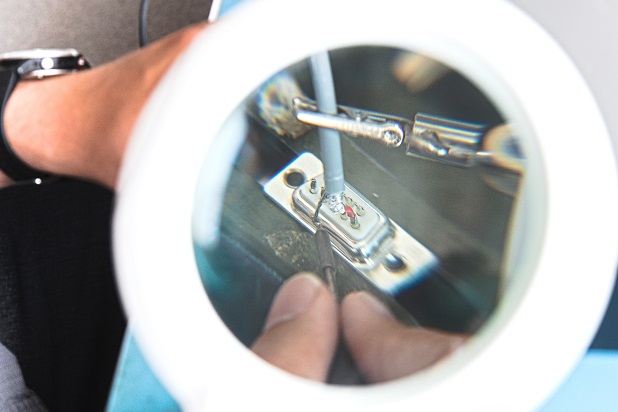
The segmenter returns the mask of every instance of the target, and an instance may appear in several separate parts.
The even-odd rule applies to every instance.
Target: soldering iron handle
[[[319,227],[315,234],[316,243],[320,265],[320,269],[324,274],[329,267],[334,273],[335,269],[335,261],[328,231],[326,229]]]

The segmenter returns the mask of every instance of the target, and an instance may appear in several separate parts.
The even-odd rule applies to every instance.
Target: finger
[[[347,295],[342,303],[341,310],[343,333],[350,352],[367,379],[373,382],[381,382],[409,375],[427,367],[442,359],[462,344],[465,339],[464,336],[428,329],[407,326],[398,321],[385,305],[367,292],[357,292]]]
[[[325,382],[338,338],[338,317],[336,300],[317,276],[307,273],[303,273],[294,276],[284,283],[275,297],[265,324],[264,331],[252,345],[252,350],[262,358],[283,369],[299,376]]]
[[[9,185],[12,183],[12,179],[11,179],[5,174],[1,171],[0,172],[0,189]]]

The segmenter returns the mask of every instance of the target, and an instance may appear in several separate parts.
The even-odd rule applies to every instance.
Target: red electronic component
[[[346,205],[344,208],[346,215],[351,218],[355,217],[356,214],[355,213],[352,208],[352,207]]]

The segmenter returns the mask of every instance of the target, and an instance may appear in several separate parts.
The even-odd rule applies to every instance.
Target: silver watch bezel
[[[53,48],[51,49],[39,48],[28,49],[5,52],[0,54],[0,62],[8,60],[15,60],[38,59],[48,57],[52,58],[65,57],[76,57],[82,54],[75,49],[71,48]]]
[[[25,71],[25,66],[20,67],[20,80],[37,79],[65,74],[89,67],[88,63],[84,56],[78,51],[72,48],[53,48],[49,49],[39,48],[34,49],[21,50],[6,52],[0,54],[0,66],[17,62],[24,62],[35,60],[41,63],[33,70]],[[59,58],[63,60],[68,58],[75,60],[75,66],[71,68],[62,67],[58,67]]]

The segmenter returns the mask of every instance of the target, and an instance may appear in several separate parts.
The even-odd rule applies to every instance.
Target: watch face
[[[65,74],[74,71],[90,67],[85,58],[76,49],[34,49],[30,50],[14,51],[8,53],[0,54],[0,67],[16,67],[21,79],[38,79],[51,76]]]

